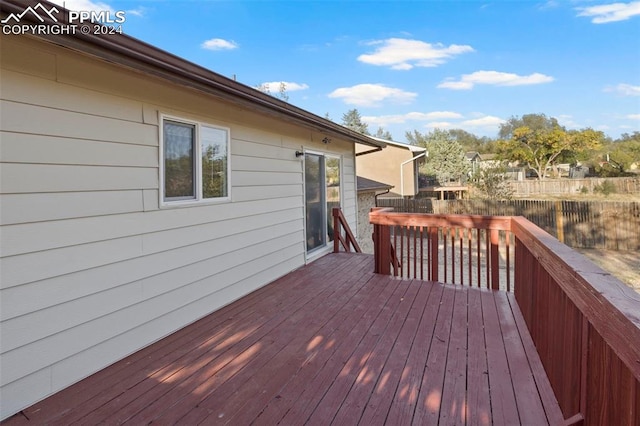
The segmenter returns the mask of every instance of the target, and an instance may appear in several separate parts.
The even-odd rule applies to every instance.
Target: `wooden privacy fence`
[[[445,260],[444,268],[450,263],[471,276],[476,267],[473,256],[456,258],[455,253],[462,248],[485,257],[483,268],[487,268],[488,279],[483,287],[513,289],[517,303],[528,328],[565,419],[565,425],[640,425],[640,296],[624,284],[522,217],[497,217],[396,213],[390,208],[376,208],[369,215],[374,228],[374,252],[376,273],[440,280],[442,263],[440,252],[452,250],[450,259]],[[397,244],[408,244],[411,250],[399,250],[406,257],[394,259],[391,253],[399,251]],[[515,270],[515,280],[497,272],[502,268]],[[510,248],[503,253],[514,253],[502,259],[501,248],[505,246]],[[463,280],[459,284],[477,286],[477,282]],[[419,274],[419,269],[427,271],[423,278]],[[455,282],[450,275],[444,281]]]
[[[636,194],[640,193],[640,177],[621,177],[619,178],[597,178],[575,179],[548,179],[540,180],[510,181],[509,183],[514,192],[514,197],[530,197],[542,194],[551,195],[575,194],[584,191],[591,193],[595,193],[598,187],[606,182],[614,187],[616,193],[623,194]]]
[[[442,200],[422,199],[378,198],[378,207],[393,207],[397,212],[443,214],[465,214],[495,216],[523,216],[572,248],[595,248],[617,250],[640,250],[640,203],[634,202],[582,201],[524,200],[497,201],[485,200]]]

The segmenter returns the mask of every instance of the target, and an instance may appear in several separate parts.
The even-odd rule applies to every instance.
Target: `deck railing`
[[[346,252],[350,252],[352,248],[356,253],[361,253],[361,249],[346,220],[342,211],[339,207],[332,208],[334,240],[334,252],[339,252],[341,245]]]
[[[598,425],[640,425],[640,295],[609,274],[532,223],[521,217],[500,217],[395,213],[390,208],[380,208],[370,212],[370,220],[374,227],[374,248],[376,272],[404,277],[439,281],[513,291],[567,424]],[[392,260],[392,246],[394,253],[399,253],[398,262]]]
[[[428,280],[511,291],[513,278],[513,236],[510,230],[511,217],[467,215],[431,215],[408,213],[394,213],[392,208],[374,208],[371,221],[374,225],[374,247],[376,255],[376,272],[401,277]]]

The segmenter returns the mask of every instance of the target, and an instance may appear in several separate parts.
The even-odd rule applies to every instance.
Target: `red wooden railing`
[[[564,416],[568,425],[640,425],[640,295],[578,253],[566,246],[532,223],[521,217],[500,217],[395,213],[385,208],[370,212],[370,220],[374,227],[375,272],[406,277],[455,282],[454,271],[459,270],[460,283],[477,286],[483,276],[489,288],[512,289]],[[390,251],[391,244],[403,255],[400,268],[393,268]],[[475,280],[465,282],[465,269],[467,278],[475,276]],[[451,274],[442,273],[441,269],[449,270]]]
[[[333,220],[334,242],[334,252],[340,252],[340,246],[342,246],[346,252],[350,252],[352,247],[356,253],[361,253],[361,249],[358,244],[343,214],[342,210],[338,207],[334,207],[332,210]]]
[[[463,215],[452,216],[405,213],[393,213],[393,208],[374,208],[370,217],[374,227],[374,245],[382,255],[376,257],[376,272],[407,278],[423,279],[448,283],[459,284],[511,291],[513,271],[513,237],[510,231],[510,217]]]

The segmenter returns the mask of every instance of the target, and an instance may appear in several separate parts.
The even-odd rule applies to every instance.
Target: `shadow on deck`
[[[556,424],[562,422],[560,411],[518,308],[511,294],[422,281],[404,280],[373,274],[373,256],[340,253],[330,254],[278,280],[8,419],[2,424],[145,424],[151,422],[163,424],[332,424]]]

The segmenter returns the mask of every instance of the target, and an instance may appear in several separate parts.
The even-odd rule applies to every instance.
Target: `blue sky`
[[[67,7],[82,10],[93,9],[127,10],[124,32],[153,45],[250,86],[268,83],[272,92],[278,91],[278,82],[286,82],[290,103],[340,123],[345,112],[356,107],[373,134],[379,126],[390,131],[396,141],[405,141],[404,131],[460,128],[480,136],[496,137],[500,123],[512,116],[543,112],[570,129],[595,128],[614,138],[640,129],[640,1],[357,1],[168,1],[66,0]]]

